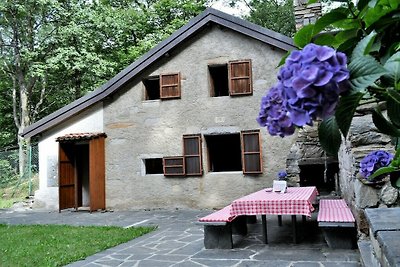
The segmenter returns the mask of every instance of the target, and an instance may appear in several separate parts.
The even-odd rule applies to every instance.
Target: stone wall
[[[391,138],[378,132],[372,123],[372,119],[368,106],[359,110],[358,116],[354,117],[348,137],[342,143],[339,153],[340,174],[339,174],[342,196],[351,207],[354,215],[355,215],[360,233],[368,234],[368,225],[365,219],[364,209],[368,208],[385,207],[399,206],[400,202],[399,195],[399,190],[392,187],[388,181],[382,187],[373,187],[363,184],[357,177],[359,169],[359,162],[369,153],[375,150],[383,150],[394,153],[394,145],[391,141]]]
[[[304,26],[310,24],[315,23],[318,18],[321,17],[321,3],[317,2],[317,3],[307,5],[307,1],[302,0],[298,0],[294,2],[295,7],[294,8],[295,20],[296,26],[296,30],[298,30]]]

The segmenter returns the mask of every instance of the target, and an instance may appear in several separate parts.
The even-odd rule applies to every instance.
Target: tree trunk
[[[26,169],[28,158],[28,154],[30,143],[30,138],[23,138],[19,135],[22,133],[26,126],[30,125],[29,107],[27,90],[25,88],[21,83],[20,85],[20,120],[20,124],[18,128],[18,135],[19,157],[19,173],[21,177],[25,174],[27,170]]]

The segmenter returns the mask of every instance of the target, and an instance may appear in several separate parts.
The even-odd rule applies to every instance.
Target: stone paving
[[[81,211],[77,212],[71,211],[56,212],[36,211],[17,212],[8,210],[0,210],[0,223],[15,224],[59,224],[82,225],[113,225],[125,227],[138,226],[158,226],[157,230],[151,233],[117,246],[98,253],[80,261],[67,265],[71,267],[82,266],[92,267],[107,266],[147,266],[152,267],[163,266],[181,266],[186,267],[213,266],[217,267],[230,266],[242,267],[247,266],[298,267],[353,267],[360,266],[360,255],[358,250],[333,250],[328,248],[318,227],[314,217],[302,224],[300,215],[298,220],[300,244],[292,244],[291,220],[289,216],[283,216],[283,226],[279,227],[276,216],[267,216],[269,244],[265,245],[261,240],[261,221],[259,217],[256,224],[249,225],[249,233],[246,237],[234,236],[234,250],[205,250],[203,243],[203,226],[196,224],[198,218],[210,213],[210,211],[186,210],[169,210],[96,212],[92,213]]]

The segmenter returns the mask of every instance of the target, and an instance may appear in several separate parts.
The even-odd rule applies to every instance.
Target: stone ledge
[[[376,260],[380,262],[380,266],[387,267],[393,267],[400,266],[400,250],[398,249],[400,246],[400,208],[382,208],[380,209],[366,209],[365,212],[370,229],[370,235],[372,254],[376,255]]]
[[[400,253],[399,249],[400,245],[400,230],[396,231],[379,231],[377,234],[377,238],[378,242],[381,246],[383,257],[384,255],[383,262],[383,266],[400,266]]]

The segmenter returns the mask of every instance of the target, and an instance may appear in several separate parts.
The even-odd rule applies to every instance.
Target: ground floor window
[[[144,159],[145,168],[146,174],[163,174],[163,159],[161,158],[151,158],[149,159]]]
[[[210,173],[211,172],[240,171],[242,170],[241,150],[240,135],[239,133],[235,134],[210,135],[206,135],[205,137],[208,153],[208,164]]]

